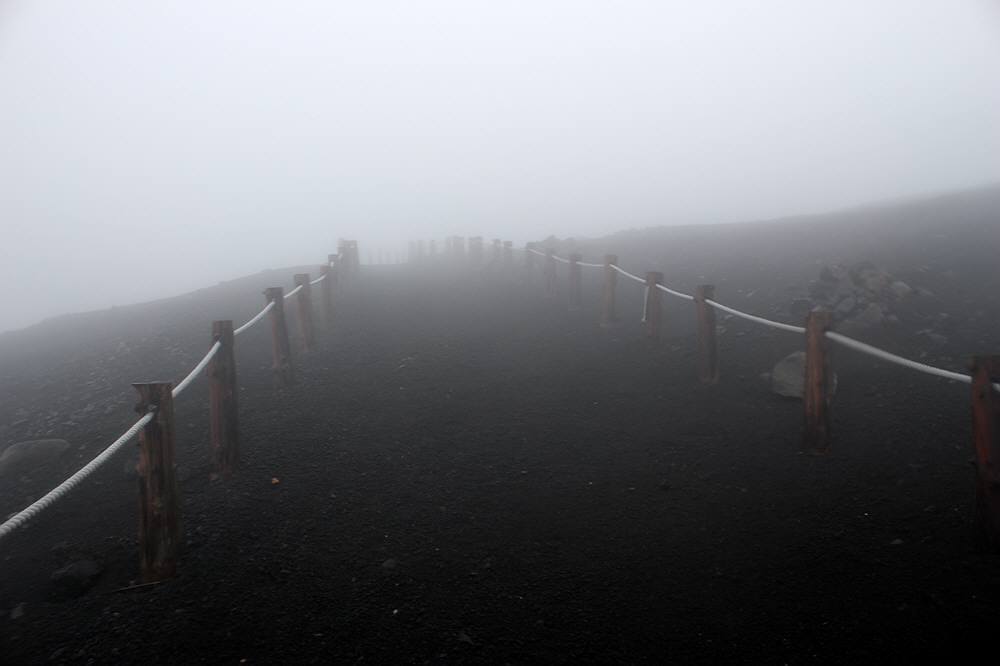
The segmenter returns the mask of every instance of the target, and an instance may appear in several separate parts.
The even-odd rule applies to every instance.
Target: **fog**
[[[211,3],[7,2],[0,5],[0,215],[4,229],[0,273],[7,292],[0,331],[21,327],[51,315],[172,295],[265,268],[321,261],[341,237],[359,238],[363,255],[394,257],[408,239],[480,234],[522,241],[549,236],[591,236],[638,226],[749,220],[833,209],[867,201],[960,189],[1000,179],[1000,9],[993,0],[851,1],[500,2],[342,3],[215,2]]]

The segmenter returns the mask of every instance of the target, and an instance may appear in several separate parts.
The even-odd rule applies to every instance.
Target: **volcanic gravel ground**
[[[799,453],[801,403],[772,395],[758,375],[802,343],[794,336],[729,319],[721,339],[722,381],[712,388],[697,385],[689,303],[666,300],[666,339],[656,345],[643,338],[637,321],[640,286],[621,282],[622,324],[605,330],[597,326],[596,284],[588,282],[585,309],[567,313],[564,295],[546,301],[537,285],[490,273],[432,273],[372,268],[338,305],[338,320],[312,355],[297,354],[298,384],[275,391],[270,374],[267,322],[238,339],[242,442],[242,468],[231,480],[209,480],[206,388],[203,378],[176,402],[184,545],[179,576],[160,585],[124,592],[137,575],[135,479],[122,469],[132,452],[120,456],[33,524],[0,544],[0,651],[4,662],[152,663],[701,662],[900,661],[969,651],[994,634],[1000,618],[1000,559],[977,550],[971,519],[973,494],[968,388],[838,352],[839,389],[833,407],[833,449],[823,458]],[[106,569],[95,588],[75,600],[55,599],[49,577],[71,551],[99,560]],[[79,436],[88,458],[130,422],[119,412]],[[208,345],[202,320],[176,328],[177,343],[193,361]],[[32,499],[6,487],[2,496],[5,515]],[[140,379],[131,365],[119,385]]]

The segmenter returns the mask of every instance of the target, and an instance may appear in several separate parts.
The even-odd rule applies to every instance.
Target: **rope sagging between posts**
[[[269,313],[274,306],[274,302],[269,302],[259,313],[242,325],[233,331],[234,336],[239,335],[253,326]]]

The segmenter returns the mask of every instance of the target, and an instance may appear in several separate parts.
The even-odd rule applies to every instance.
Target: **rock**
[[[383,570],[393,570],[397,568],[398,564],[397,560],[393,559],[394,558],[389,558],[383,562],[381,566]]]
[[[102,572],[101,566],[93,560],[86,559],[75,561],[64,567],[53,572],[50,578],[58,595],[65,598],[70,598],[80,596],[93,586]]]
[[[835,313],[843,317],[847,316],[855,309],[857,302],[855,298],[851,296],[847,296],[838,303],[835,309]]]
[[[867,326],[876,326],[884,324],[885,320],[885,315],[883,309],[875,303],[871,303],[860,313],[854,318],[857,322]]]
[[[909,285],[902,281],[896,280],[890,284],[890,288],[893,294],[898,298],[904,298],[912,294],[913,290]]]
[[[60,439],[43,439],[39,440],[24,441],[14,444],[7,448],[0,457],[0,478],[10,477],[34,470],[57,461],[71,447],[67,441]]]
[[[799,351],[790,354],[776,363],[770,375],[771,389],[774,393],[785,397],[802,398],[804,393],[805,375],[805,352]],[[836,389],[836,375],[834,374],[831,382],[830,393],[831,397]]]
[[[24,616],[25,608],[25,604],[22,602],[13,607],[10,612],[9,616],[11,620],[17,620]]]

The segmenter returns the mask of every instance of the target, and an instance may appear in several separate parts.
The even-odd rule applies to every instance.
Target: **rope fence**
[[[264,291],[267,305],[235,330],[230,320],[216,320],[212,325],[213,342],[203,357],[177,384],[157,383],[134,384],[141,397],[138,411],[144,414],[114,441],[68,478],[38,499],[0,524],[0,540],[12,535],[81,484],[138,435],[141,455],[138,472],[140,476],[140,567],[144,582],[159,580],[173,575],[179,544],[178,498],[173,459],[173,401],[208,370],[213,473],[231,474],[238,461],[239,430],[235,396],[238,392],[235,372],[234,339],[270,315],[274,340],[273,349],[275,379],[282,385],[292,382],[290,351],[283,302],[298,295],[298,311],[305,350],[311,349],[312,304],[310,287],[321,284],[322,299],[328,323],[333,319],[333,285],[350,283],[360,264],[356,241],[341,241],[337,254],[328,255],[327,264],[320,266],[320,275],[314,280],[307,273],[294,276],[297,286],[286,294],[281,287],[271,287]]]

